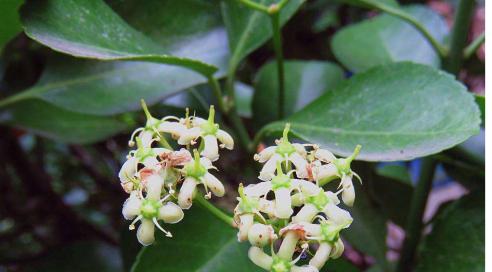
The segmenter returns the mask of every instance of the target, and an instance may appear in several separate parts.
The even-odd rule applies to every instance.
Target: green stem
[[[220,111],[225,114],[225,113],[229,112],[228,111],[224,103],[224,99],[222,93],[218,80],[213,76],[209,76],[208,79],[208,81],[212,89],[213,93],[216,98],[218,105]]]
[[[455,19],[451,35],[450,44],[450,48],[448,56],[445,59],[444,66],[444,70],[445,70],[455,75],[457,75],[461,69],[464,58],[464,51],[466,44],[468,36],[468,32],[470,28],[472,18],[475,5],[475,0],[460,0],[455,15]]]
[[[277,9],[269,9],[273,10],[270,14],[271,22],[273,33],[273,41],[276,58],[277,65],[278,85],[278,96],[277,94],[278,100],[277,102],[278,106],[278,120],[283,119],[285,111],[284,108],[285,102],[284,71],[283,59],[282,44],[281,32],[280,21],[280,17],[279,15],[280,9],[276,8]]]
[[[238,137],[241,145],[245,150],[249,150],[251,140],[247,131],[241,119],[238,114],[234,103],[230,103],[229,107],[225,105],[220,85],[216,78],[210,76],[208,79],[211,86],[214,94],[218,102],[219,109],[223,115],[232,125],[235,130]]]
[[[405,228],[406,234],[401,253],[399,262],[396,271],[401,272],[407,272],[412,270],[412,264],[414,263],[415,253],[422,234],[423,224],[423,215],[425,210],[428,197],[431,188],[437,161],[430,157],[422,158],[422,162],[419,180],[415,188],[412,198]]]
[[[239,1],[248,7],[252,9],[253,9],[257,10],[261,12],[268,13],[268,7],[265,6],[259,3],[254,2],[249,0],[241,0]]]
[[[406,21],[412,25],[429,41],[432,46],[441,57],[442,58],[447,55],[447,49],[438,41],[434,37],[426,28],[425,26],[421,24],[418,20],[411,15],[400,9],[376,1],[364,0],[359,1],[369,6],[397,17]],[[466,1],[474,1],[472,0],[463,0]]]
[[[471,57],[485,41],[485,33],[482,33],[482,34],[469,44],[464,50],[464,59],[467,59]]]
[[[228,225],[232,227],[234,226],[234,221],[232,217],[228,215],[208,201],[201,195],[197,194],[194,199],[201,205],[211,213],[219,219],[226,223]]]

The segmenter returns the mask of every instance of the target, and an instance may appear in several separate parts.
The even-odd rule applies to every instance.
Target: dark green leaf
[[[340,1],[349,4],[361,7],[368,8],[369,8],[373,7],[373,4],[382,4],[395,7],[399,6],[397,0],[338,0]]]
[[[85,241],[83,242],[79,242],[60,248],[50,250],[47,256],[45,256],[32,264],[27,265],[26,271],[39,271],[62,272],[66,271],[89,272],[97,271],[100,272],[113,272],[122,271],[122,265],[121,258],[116,248],[96,242]]]
[[[367,190],[361,186],[358,182],[353,182],[356,190],[356,199],[354,207],[348,209],[354,220],[350,228],[342,232],[342,236],[355,248],[375,258],[380,265],[385,266],[386,262],[386,220],[380,208],[374,203],[370,201]],[[359,172],[364,177],[368,176]]]
[[[76,56],[106,60],[122,60],[145,61],[183,66],[205,75],[211,75],[218,69],[214,66],[188,57],[196,57],[196,51],[190,53],[177,48],[166,48],[159,45],[130,26],[108,6],[101,0],[88,1],[82,0],[68,0],[64,1],[48,0],[30,2],[21,8],[22,20],[27,35],[39,42],[55,50]],[[169,51],[174,49],[174,52]]]
[[[0,20],[0,54],[3,48],[6,43],[18,33],[22,30],[18,12],[19,8],[24,1],[22,0],[2,0],[0,3],[0,9],[1,13]]]
[[[390,219],[395,223],[401,226],[405,225],[414,188],[413,188],[408,170],[405,166],[395,165],[386,165],[376,170],[377,174],[378,174],[369,185],[370,185],[377,202],[379,203],[381,208],[387,216]]]
[[[362,150],[357,159],[372,161],[383,161],[406,160],[439,152],[462,142],[479,131],[479,110],[472,96],[463,85],[447,74],[424,65],[409,63],[396,63],[391,65],[381,66],[355,76],[332,91],[328,92],[286,120],[291,123],[294,135],[309,142],[316,143],[342,156],[350,155],[357,143],[362,145]],[[263,129],[264,134],[282,131],[286,121],[272,123]]]
[[[475,100],[479,107],[481,115],[482,122],[482,126],[485,127],[485,97],[477,94],[475,94]]]
[[[410,61],[430,65],[436,67],[440,67],[440,59],[438,55],[427,40],[414,27],[402,20],[386,14],[346,27],[337,32],[332,41],[332,46],[333,52],[338,60],[351,71],[360,72],[377,65],[400,61]],[[427,28],[430,32],[439,42],[443,42],[448,32],[448,28],[445,21],[437,14],[430,9],[422,6],[410,6],[403,9],[413,16]]]
[[[156,232],[156,243],[142,249],[132,270],[134,272],[138,272],[142,271],[149,272],[157,271],[161,272],[172,271],[188,272],[195,271],[225,272],[236,271],[240,272],[261,271],[247,258],[248,247],[248,243],[238,243],[236,235],[236,231],[214,217],[207,211],[195,204],[192,209],[186,212],[185,217],[182,222],[174,225],[165,225],[173,234],[173,238],[167,238],[162,234]]]
[[[50,59],[42,77],[35,86],[15,96],[10,97],[0,102],[0,107],[20,100],[36,98],[46,101],[68,110],[83,113],[99,115],[111,115],[140,109],[140,99],[145,99],[147,103],[151,105],[179,91],[206,81],[204,77],[185,68],[174,66],[140,62],[100,62],[92,60],[82,60],[65,57]]]
[[[235,69],[241,60],[268,40],[273,34],[269,16],[263,13],[247,7],[238,1],[234,0],[226,0],[222,2],[222,12],[229,39],[229,45],[231,50],[230,69]],[[284,25],[302,4],[306,0],[291,0],[285,5],[280,14],[280,25]],[[267,6],[278,1],[274,0],[261,0],[257,2]]]
[[[318,97],[334,87],[343,80],[343,70],[337,65],[329,62],[313,61],[287,61],[284,63],[285,75],[285,107],[287,116],[301,109]],[[275,62],[270,62],[262,67],[257,74],[255,82],[255,93],[253,99],[253,108],[255,125],[260,126],[272,121],[277,120],[278,102],[278,91],[277,66]]]
[[[104,139],[124,130],[129,126],[124,122],[112,117],[105,117],[89,115],[77,113],[62,109],[45,102],[38,100],[27,100],[8,107],[8,108],[0,114],[0,122],[5,123],[28,130],[47,137],[71,143],[89,143]]]
[[[359,272],[360,270],[355,266],[348,261],[342,258],[337,258],[339,259],[329,259],[327,262],[320,271],[323,272]]]
[[[426,239],[423,245],[421,253],[421,262],[415,271],[422,272],[428,271],[437,272],[464,272],[485,271],[485,196],[483,192],[474,192],[447,206],[437,217],[431,233]]]

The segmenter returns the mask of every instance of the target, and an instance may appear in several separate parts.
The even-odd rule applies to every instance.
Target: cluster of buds
[[[220,129],[214,120],[215,111],[213,106],[210,107],[208,120],[186,114],[186,118],[179,118],[172,116],[168,116],[159,120],[153,117],[148,110],[143,100],[142,105],[147,118],[146,126],[134,131],[129,142],[129,147],[136,147],[135,150],[130,151],[119,173],[119,179],[124,190],[129,194],[129,198],[124,202],[122,213],[126,220],[133,220],[130,226],[131,231],[137,222],[141,222],[137,232],[137,238],[142,245],[150,245],[155,241],[154,232],[156,226],[169,237],[173,237],[171,233],[163,228],[159,221],[171,224],[181,221],[184,215],[183,209],[189,209],[198,190],[197,185],[203,185],[205,193],[205,198],[209,199],[212,194],[218,197],[224,196],[225,190],[223,184],[213,175],[208,171],[216,168],[211,164],[219,158],[218,150],[219,146],[231,150],[234,144],[231,136],[226,132]],[[175,151],[169,143],[170,138],[175,140],[178,147],[183,146]]]
[[[255,156],[255,160],[264,164],[259,176],[262,182],[239,188],[238,204],[235,210],[234,218],[239,229],[238,241],[249,241],[251,245],[248,255],[252,262],[268,271],[278,272],[299,271],[312,272],[319,271],[329,259],[340,257],[344,250],[344,245],[339,235],[340,231],[351,226],[352,218],[349,212],[337,206],[340,202],[338,197],[340,193],[343,202],[348,206],[353,206],[355,195],[352,177],[360,178],[351,170],[350,165],[360,151],[360,146],[356,147],[354,152],[349,158],[336,158],[330,151],[322,149],[315,145],[307,145],[292,143],[288,141],[289,124],[287,124],[281,139],[276,141],[276,146],[267,147]],[[340,180],[337,192],[325,191],[322,186],[336,179]],[[295,265],[298,261],[308,255],[313,256],[306,265]],[[270,254],[264,252],[265,247],[269,248]]]

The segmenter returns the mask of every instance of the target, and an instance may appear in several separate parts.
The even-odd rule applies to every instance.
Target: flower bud
[[[172,202],[169,202],[165,204],[159,209],[159,219],[163,220],[166,223],[170,223],[172,224],[177,223],[183,219],[184,215],[183,211],[179,206]]]
[[[342,194],[342,199],[343,201],[347,206],[352,207],[354,203],[355,199],[355,192],[352,181],[351,177],[347,176],[344,176],[341,181],[343,189]]]
[[[272,243],[272,242],[275,237],[274,231],[272,227],[270,225],[266,225],[258,223],[256,223],[249,229],[248,234],[248,239],[251,244],[251,245],[256,246],[261,248],[268,244]]]

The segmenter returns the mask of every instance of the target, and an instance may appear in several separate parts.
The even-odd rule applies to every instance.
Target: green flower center
[[[162,206],[160,202],[155,200],[148,199],[144,199],[142,202],[141,208],[140,211],[142,216],[147,219],[151,219],[158,216],[160,207]]]
[[[292,266],[292,264],[288,261],[276,256],[273,257],[273,262],[271,267],[271,271],[274,272],[289,272]]]
[[[259,200],[254,198],[247,197],[244,193],[244,187],[242,183],[241,183],[238,190],[240,197],[240,201],[239,206],[242,213],[255,213],[258,209],[259,204]]]
[[[328,198],[323,190],[322,190],[316,195],[307,197],[306,202],[311,204],[315,206],[319,211],[322,211],[326,205],[330,202],[330,199]]]
[[[271,182],[272,184],[272,189],[275,190],[279,189],[280,188],[290,188],[291,182],[291,181],[290,177],[283,173],[280,160],[279,162],[278,160],[276,167],[277,169],[277,175],[273,177]]]
[[[284,156],[288,156],[296,151],[295,147],[289,142],[288,137],[288,133],[290,128],[290,124],[288,122],[285,126],[283,133],[283,137],[280,139],[280,143],[277,145],[276,152],[284,157]]]
[[[198,152],[195,148],[194,153],[194,160],[186,165],[184,168],[184,170],[186,174],[186,176],[196,178],[194,179],[199,180],[207,173],[207,169],[202,165],[200,161],[200,157]]]
[[[201,125],[200,127],[203,133],[203,135],[216,135],[217,132],[219,128],[219,124],[215,124],[214,118],[215,120],[215,110],[213,105],[211,105],[210,108],[209,112],[209,116],[207,122]]]

